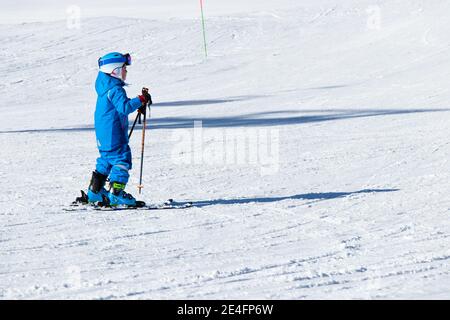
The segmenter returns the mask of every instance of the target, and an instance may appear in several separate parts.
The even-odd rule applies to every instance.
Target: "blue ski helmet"
[[[105,55],[98,60],[99,70],[104,73],[111,74],[116,68],[120,68],[124,66],[125,65],[131,65],[131,58],[130,54],[122,54],[118,52],[113,52]]]

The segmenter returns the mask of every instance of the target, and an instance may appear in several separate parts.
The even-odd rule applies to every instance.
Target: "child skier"
[[[111,206],[123,205],[132,207],[146,205],[142,202],[138,201],[130,194],[124,191],[129,178],[129,171],[132,167],[132,157],[128,139],[128,115],[136,111],[145,114],[147,105],[153,103],[147,89],[142,89],[142,94],[132,99],[128,98],[124,89],[127,72],[127,66],[131,65],[131,55],[114,52],[105,55],[98,60],[99,70],[95,85],[95,89],[98,94],[95,113],[95,128],[97,143],[100,155],[96,164],[96,170],[93,172],[87,195],[87,202],[92,203],[103,202],[106,198]],[[105,184],[109,175],[110,186],[109,193],[105,188]]]

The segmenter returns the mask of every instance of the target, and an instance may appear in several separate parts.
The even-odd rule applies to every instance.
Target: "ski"
[[[86,201],[86,195],[82,190],[82,197],[77,199],[76,201],[71,204],[69,208],[63,208],[64,211],[74,212],[81,211],[131,211],[129,210],[137,211],[160,210],[180,209],[184,209],[193,207],[193,202],[177,202],[172,199],[169,199],[163,203],[146,205],[142,202],[139,202],[139,205],[134,207],[125,206],[121,206],[113,207],[106,204],[102,203],[91,204]]]
[[[71,206],[62,210],[70,212],[89,211],[141,211],[160,210],[181,209],[185,209],[190,208],[195,206],[190,202],[183,202],[181,203],[176,202],[169,204],[165,203],[157,204],[146,205],[141,207],[110,207],[95,205],[91,205],[85,204],[87,205]]]
[[[99,211],[126,211],[131,210],[138,211],[159,210],[181,209],[184,209],[193,207],[193,204],[191,202],[179,203],[174,203],[176,202],[168,204],[167,203],[157,204],[147,205],[140,207],[100,207],[94,208],[94,210]]]

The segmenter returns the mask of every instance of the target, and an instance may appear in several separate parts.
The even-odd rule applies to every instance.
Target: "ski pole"
[[[205,25],[204,13],[203,6],[203,0],[200,0],[201,16],[202,23],[203,35],[204,43],[205,57],[206,59],[208,55],[207,50],[206,34]]]
[[[143,173],[144,149],[145,143],[145,138],[146,120],[146,111],[144,114],[144,119],[142,133],[141,153],[141,157],[140,174],[140,179],[138,187],[139,193],[140,195],[143,187],[142,181]],[[148,106],[149,108],[150,110],[150,106]]]
[[[135,127],[138,120],[139,118],[140,120],[140,113],[138,113],[134,122],[130,131],[129,136],[128,134],[128,139],[130,139]]]

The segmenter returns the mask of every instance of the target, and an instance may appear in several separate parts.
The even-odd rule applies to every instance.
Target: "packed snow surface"
[[[107,8],[81,1],[74,7],[63,1],[39,1],[6,1],[2,2],[0,85],[0,299],[12,299],[354,299],[450,299],[449,133],[450,101],[450,4],[447,0],[349,1],[205,1],[207,59],[205,55],[198,1],[117,1]],[[63,211],[88,184],[97,156],[93,119],[96,96],[93,86],[97,71],[97,58],[110,51],[131,52],[134,64],[129,68],[128,94],[135,97],[144,85],[149,87],[154,99],[146,136],[143,195],[137,195],[142,126],[138,126],[130,141],[134,157],[128,191],[151,204],[170,199],[193,202],[196,207],[184,210],[101,212]]]

